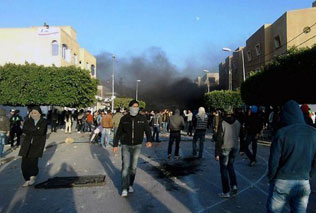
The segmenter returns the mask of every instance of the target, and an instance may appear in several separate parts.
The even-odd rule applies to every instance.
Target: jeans
[[[230,191],[229,182],[229,177],[230,179],[230,183],[231,187],[236,186],[237,186],[236,174],[235,173],[233,165],[235,158],[236,155],[238,150],[234,148],[230,148],[232,149],[222,149],[222,153],[219,157],[220,170],[221,176],[223,193],[226,193]]]
[[[205,132],[207,131],[203,130],[196,130],[194,134],[193,141],[193,154],[194,156],[197,155],[197,143],[198,139],[200,139],[199,152],[199,158],[203,157],[202,156],[203,150],[203,144],[205,140]]]
[[[247,135],[245,144],[244,151],[251,162],[252,161],[256,161],[257,145],[257,141],[256,134],[251,134]],[[251,151],[249,150],[249,146],[252,142],[252,154]]]
[[[171,132],[170,134],[168,148],[168,155],[172,153],[172,146],[175,140],[175,156],[179,156],[179,146],[181,138],[180,132]]]
[[[128,189],[130,185],[131,186],[133,185],[135,177],[138,160],[141,150],[142,145],[141,144],[137,145],[122,145],[121,152],[122,150],[122,168],[121,172],[122,180],[122,189]]]
[[[101,134],[101,140],[100,142],[101,146],[105,146],[105,147],[109,144],[111,133],[111,128],[103,128]]]
[[[277,179],[272,183],[270,184],[269,189],[269,194],[266,207],[268,213],[281,213],[286,203],[289,202],[291,212],[302,213],[306,212],[309,196],[311,192],[310,187],[309,180],[285,180]]]
[[[167,131],[167,126],[168,122],[162,122],[162,133],[166,133]]]
[[[160,131],[159,126],[154,126],[153,133],[153,137],[152,135],[153,141],[159,142],[160,141],[159,138],[159,133]],[[155,137],[156,135],[156,139]]]
[[[0,159],[2,156],[5,144],[6,137],[6,133],[0,133]]]

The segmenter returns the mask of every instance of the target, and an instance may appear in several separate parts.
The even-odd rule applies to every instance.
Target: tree
[[[24,65],[18,65],[10,63],[0,67],[0,104],[17,106],[38,105],[50,105],[72,107],[85,107],[90,106],[95,103],[95,97],[97,90],[98,80],[91,78],[89,71],[73,66],[63,67],[47,67],[34,64],[25,63]]]
[[[237,108],[243,106],[243,103],[240,96],[240,92],[238,91],[221,90],[219,91],[213,91],[205,94],[204,96],[204,100],[206,107],[211,108],[222,108],[224,109],[230,106],[234,107],[232,108]]]
[[[287,54],[279,57],[274,60],[274,62],[263,67],[262,71],[249,78],[243,83],[241,85],[241,97],[244,102],[249,105],[281,105],[291,99],[295,100],[300,103],[316,104],[316,47],[314,46],[311,48],[305,48],[301,49],[293,48],[289,50]]]
[[[133,99],[131,98],[116,98],[114,101],[114,107],[116,108],[120,108],[118,107],[123,108],[121,107],[127,108],[129,104],[129,102]],[[139,107],[145,108],[146,107],[146,103],[140,100],[138,101],[139,103]]]

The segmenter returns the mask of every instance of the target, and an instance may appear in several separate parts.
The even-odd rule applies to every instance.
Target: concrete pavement
[[[235,163],[239,190],[238,196],[228,199],[221,199],[216,194],[221,192],[221,182],[218,162],[214,161],[214,144],[210,142],[211,134],[206,135],[204,158],[200,160],[191,157],[192,150],[191,137],[183,136],[181,144],[181,160],[167,160],[168,133],[161,135],[162,142],[153,144],[152,148],[148,149],[144,147],[140,156],[134,188],[135,192],[126,198],[120,196],[121,153],[114,155],[111,147],[104,149],[99,146],[88,143],[89,134],[80,134],[76,133],[66,134],[61,130],[56,133],[51,133],[47,141],[46,148],[43,157],[39,161],[40,171],[36,183],[40,183],[52,177],[61,176],[106,175],[106,184],[102,186],[55,189],[36,189],[32,187],[21,187],[24,182],[20,168],[21,158],[17,156],[18,149],[7,153],[5,158],[1,160],[0,173],[0,212],[162,212],[265,212],[265,203],[267,198],[268,186],[266,175],[269,146],[258,146],[258,164],[252,168],[248,166],[249,162],[246,157],[238,156]],[[315,212],[315,190],[310,197],[308,212]],[[63,143],[66,137],[74,137],[76,142],[72,144]]]

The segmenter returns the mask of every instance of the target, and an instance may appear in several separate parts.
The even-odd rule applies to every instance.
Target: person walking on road
[[[182,116],[180,114],[180,110],[178,109],[176,109],[174,113],[174,115],[169,118],[168,127],[168,128],[170,131],[169,141],[168,148],[168,159],[171,159],[172,147],[174,140],[176,144],[175,149],[175,159],[178,160],[179,158],[179,146],[181,138],[181,136],[180,131],[184,129],[184,120]]]
[[[141,151],[144,134],[145,133],[147,137],[146,147],[149,148],[152,146],[151,139],[151,133],[149,125],[147,120],[144,116],[139,113],[139,102],[133,99],[129,104],[129,113],[123,116],[120,121],[113,146],[114,146],[113,151],[115,153],[117,152],[119,139],[121,139],[122,165],[121,175],[122,185],[122,190],[121,197],[127,197],[129,191],[130,193],[134,192],[133,185],[135,178],[137,165],[139,156]]]
[[[6,140],[7,136],[8,138],[10,134],[10,123],[9,119],[6,115],[6,110],[1,108],[0,109],[0,158],[2,158],[2,156]]]
[[[245,154],[246,154],[250,161],[249,166],[251,166],[251,167],[255,165],[257,161],[256,159],[257,149],[257,144],[259,135],[263,127],[263,123],[261,119],[258,114],[258,107],[256,106],[251,106],[251,107],[248,111],[248,115],[245,122],[246,134],[247,132],[246,139],[244,150]],[[252,144],[252,153],[249,149],[249,145]]]
[[[208,118],[205,111],[204,107],[200,107],[198,110],[198,114],[195,117],[195,131],[193,139],[193,156],[196,156],[198,151],[199,151],[199,153],[198,158],[202,158],[203,150],[204,146],[203,144],[205,140],[205,135],[207,126]],[[199,148],[198,150],[197,141],[200,140]]]
[[[10,136],[11,148],[14,148],[14,138],[16,135],[17,139],[16,147],[19,147],[20,145],[20,139],[22,132],[21,127],[23,120],[21,116],[19,114],[20,111],[19,110],[15,110],[15,111],[11,118],[10,119]]]
[[[113,144],[114,142],[115,136],[118,128],[119,126],[120,121],[123,116],[124,115],[120,112],[120,108],[117,108],[116,110],[116,114],[114,115],[112,119],[113,125],[113,135],[114,133],[113,140]]]
[[[236,176],[233,165],[236,155],[238,151],[239,143],[238,138],[239,140],[240,129],[241,125],[239,121],[234,118],[233,114],[233,110],[231,107],[225,110],[225,116],[220,124],[218,128],[218,132],[217,141],[215,144],[215,158],[218,162],[219,160],[222,185],[223,192],[218,195],[223,198],[228,198],[237,194],[237,181]],[[229,184],[229,177],[230,179],[230,187]],[[231,185],[231,191],[229,190]]]
[[[101,134],[101,146],[106,148],[109,145],[110,141],[111,132],[112,126],[112,117],[111,110],[108,110],[106,116],[104,112],[103,115],[102,119],[101,124],[103,128]]]
[[[184,115],[186,116],[187,120],[187,134],[188,136],[192,136],[192,131],[193,127],[192,123],[193,119],[193,115],[191,111],[192,110],[187,110],[187,111]]]
[[[290,100],[284,106],[281,113],[281,120],[283,127],[278,130],[272,142],[269,159],[268,170],[268,178],[270,183],[269,188],[269,194],[266,207],[268,212],[277,213],[282,211],[288,201],[290,205],[291,212],[306,212],[308,202],[310,193],[311,193],[309,179],[314,177],[316,168],[316,129],[305,122],[302,111],[301,111],[297,102]]]
[[[31,108],[30,114],[31,118],[27,119],[24,124],[23,128],[23,132],[25,135],[24,140],[22,144],[19,152],[19,156],[22,156],[22,160],[21,165],[22,173],[25,180],[26,181],[23,186],[29,186],[34,184],[36,177],[39,173],[38,162],[38,157],[42,157],[46,141],[47,125],[47,121],[43,118],[41,114],[42,114],[41,110],[39,106],[35,106]]]

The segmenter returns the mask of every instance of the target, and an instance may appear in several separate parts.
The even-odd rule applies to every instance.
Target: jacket
[[[105,115],[102,117],[101,124],[103,128],[111,128],[113,127],[112,122],[112,116],[110,114],[106,114],[108,115]]]
[[[9,119],[6,115],[6,111],[4,109],[0,109],[0,131],[6,132],[10,131],[10,123]]]
[[[24,139],[19,152],[19,156],[31,158],[35,158],[42,157],[46,141],[47,127],[47,121],[43,118],[41,117],[39,121],[38,121],[36,125],[35,124],[34,120],[30,118],[26,120],[23,127]]]
[[[245,121],[245,125],[247,133],[247,134],[251,135],[255,135],[261,132],[261,131],[263,127],[263,122],[262,120],[257,113],[252,113],[249,117],[248,115]]]
[[[223,149],[229,149],[233,148],[237,149],[239,144],[238,140],[239,138],[240,131],[241,125],[239,121],[237,120],[232,116],[230,117],[224,117],[218,128],[218,132],[217,141],[215,145],[215,156],[217,156],[221,155]]]
[[[140,114],[139,114],[135,116],[131,116],[130,114],[125,114],[121,119],[116,134],[114,141],[114,147],[118,147],[119,140],[121,140],[121,144],[128,145],[138,145],[142,143],[144,137],[144,133],[145,133],[147,137],[147,141],[150,142],[151,140],[151,131],[147,121],[146,117]]]
[[[113,116],[112,120],[113,124],[113,127],[118,128],[120,121],[123,116],[123,114],[119,112],[118,112]]]
[[[281,120],[283,127],[278,130],[272,142],[269,159],[268,174],[269,182],[275,179],[292,180],[307,180],[315,173],[316,153],[316,129],[306,124],[302,113],[297,102],[293,101],[289,101],[283,107],[281,115]]]
[[[208,116],[206,114],[203,121],[198,114],[197,116],[196,114],[195,119],[195,129],[198,130],[206,131],[207,127],[208,120]]]
[[[168,128],[170,131],[171,132],[179,132],[184,129],[184,124],[185,126],[184,120],[182,116],[180,116],[180,110],[178,109],[176,109],[174,115],[169,118]]]

